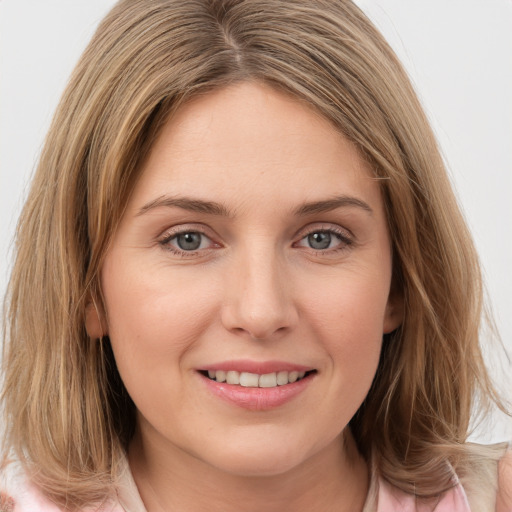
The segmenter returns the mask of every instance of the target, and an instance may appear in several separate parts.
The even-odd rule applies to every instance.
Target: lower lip
[[[282,406],[293,399],[305,390],[309,385],[313,379],[315,374],[310,374],[296,382],[270,388],[249,387],[227,384],[226,382],[220,383],[202,375],[200,375],[208,389],[215,395],[227,402],[244,409],[255,411],[261,411],[273,409]]]

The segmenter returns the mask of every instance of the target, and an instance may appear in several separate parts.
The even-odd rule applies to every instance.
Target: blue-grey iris
[[[329,247],[331,243],[331,234],[328,232],[316,232],[308,235],[308,242],[311,248],[320,250],[325,249]]]
[[[179,248],[186,251],[190,251],[199,249],[201,242],[201,234],[196,232],[188,232],[184,233],[178,234],[176,238],[177,244]]]

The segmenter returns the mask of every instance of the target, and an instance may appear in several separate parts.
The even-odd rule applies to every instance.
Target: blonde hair
[[[102,305],[99,278],[102,260],[138,176],[139,169],[163,123],[189,98],[240,80],[262,81],[308,103],[352,141],[372,166],[383,190],[394,254],[393,292],[403,294],[405,313],[403,325],[384,339],[379,368],[370,392],[350,425],[359,449],[368,460],[372,455],[379,473],[397,487],[420,496],[433,496],[453,485],[449,463],[462,472],[472,456],[465,444],[474,400],[498,400],[483,364],[478,337],[482,308],[482,285],[477,257],[448,180],[435,139],[405,71],[386,42],[360,10],[347,0],[121,0],[105,18],[75,69],[55,116],[17,229],[16,256],[6,303],[5,379],[3,397],[7,428],[6,446],[25,464],[48,497],[71,508],[106,500],[113,492],[120,455],[130,441],[134,426],[134,406],[119,377],[108,339],[89,340],[84,327],[87,304]]]

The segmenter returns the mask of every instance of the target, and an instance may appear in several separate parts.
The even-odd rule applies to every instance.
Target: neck
[[[212,512],[239,512],[241,502],[245,512],[280,512],[285,509],[300,512],[322,511],[351,512],[362,511],[368,488],[368,467],[357,450],[352,436],[347,428],[347,433],[340,437],[298,466],[282,474],[267,476],[246,476],[227,473],[188,454],[178,453],[162,455],[162,451],[153,451],[136,435],[129,449],[130,466],[141,497],[148,512],[172,511],[189,512],[206,509]]]

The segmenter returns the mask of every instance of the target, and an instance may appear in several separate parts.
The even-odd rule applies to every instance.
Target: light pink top
[[[391,486],[385,480],[379,480],[378,503],[376,512],[471,512],[468,502],[466,494],[461,484],[457,481],[457,485],[444,494],[442,496],[437,503],[417,503],[416,499],[413,495],[407,494]]]
[[[465,491],[457,479],[453,488],[440,497],[437,503],[423,504],[418,504],[414,496],[404,493],[382,480],[378,480],[377,507],[369,503],[365,504],[364,512],[471,512]],[[4,475],[3,489],[0,495],[0,512],[63,512],[58,507],[44,499],[36,489],[30,485],[22,474]],[[127,463],[124,466],[117,502],[104,506],[97,512],[147,512],[138,492]]]

